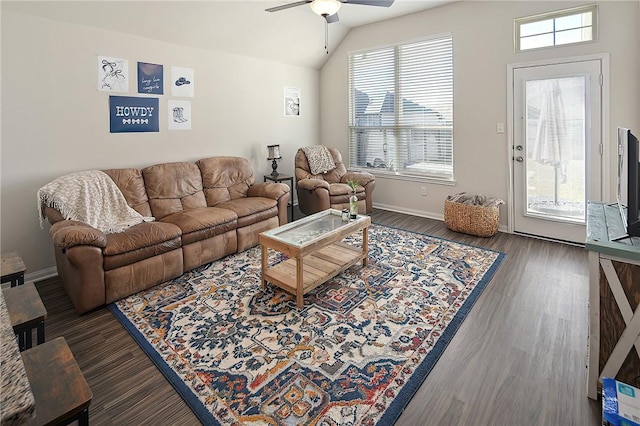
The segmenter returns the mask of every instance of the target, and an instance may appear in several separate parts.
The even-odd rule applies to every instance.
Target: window
[[[594,4],[540,15],[515,19],[515,50],[519,51],[593,41],[597,39],[597,5]]]
[[[349,59],[350,125],[349,160],[351,168],[364,169],[379,174],[426,177],[453,181],[453,46],[451,34],[414,42],[350,54]]]

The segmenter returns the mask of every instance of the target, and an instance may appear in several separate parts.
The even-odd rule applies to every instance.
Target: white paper
[[[168,103],[168,130],[191,130],[191,101],[186,101],[170,100]]]
[[[300,88],[296,87],[284,87],[284,116],[300,116]]]
[[[97,87],[98,91],[123,92],[129,92],[129,79],[128,60],[124,59],[101,56],[97,56],[97,72],[98,76]]]
[[[194,71],[190,68],[172,66],[171,71],[171,85],[172,89],[171,94],[176,97],[194,97],[194,87],[195,83],[194,78]]]

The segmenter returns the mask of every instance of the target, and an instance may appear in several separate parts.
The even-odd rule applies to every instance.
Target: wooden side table
[[[20,256],[15,251],[1,255],[0,274],[0,283],[11,282],[11,287],[19,286],[24,284],[24,273],[26,268]]]
[[[271,181],[278,183],[287,181],[291,182],[289,184],[291,191],[290,204],[289,202],[288,207],[290,207],[291,218],[291,222],[295,221],[294,220],[294,216],[293,191],[294,191],[293,176],[286,175],[282,174],[278,174],[277,176],[267,175],[263,175],[264,182]]]
[[[42,302],[38,292],[33,283],[27,283],[27,284],[2,290],[9,315],[10,321],[14,331],[18,336],[18,341],[20,352],[33,347],[32,337],[32,333],[35,328],[36,332],[38,345],[44,343],[45,339],[44,321],[46,317],[47,312]]]
[[[35,425],[49,425],[68,424],[77,420],[80,426],[89,425],[89,407],[93,395],[63,336],[40,345],[36,346],[22,353],[23,362],[36,403]]]

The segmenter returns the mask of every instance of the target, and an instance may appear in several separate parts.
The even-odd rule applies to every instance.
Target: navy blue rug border
[[[497,271],[507,254],[496,250],[466,243],[387,225],[372,223],[374,225],[413,234],[484,250],[499,254],[494,262],[454,316],[428,355],[413,373],[408,381],[391,404],[387,408],[377,424],[382,425],[391,425],[395,423],[429,374],[454,337],[466,317]],[[119,309],[114,302],[107,305],[108,308],[133,338],[166,378],[201,422],[208,425],[220,425],[213,415],[195,395],[192,391],[164,360],[153,346],[149,344],[144,336]]]
[[[477,300],[491,281],[505,257],[506,253],[438,237],[432,237],[437,239],[444,240],[497,253],[498,256],[492,265],[457,312],[427,356],[411,376],[409,380],[383,414],[378,423],[380,425],[393,424],[400,416],[422,384],[426,379],[454,337],[466,317],[471,310]],[[431,237],[430,235],[413,232],[413,233]]]
[[[108,305],[108,308],[112,313],[129,333],[178,393],[200,421],[202,423],[208,425],[221,425],[200,400],[195,396],[193,392],[165,361],[155,349],[149,344],[144,336],[133,324],[119,309],[114,302]]]

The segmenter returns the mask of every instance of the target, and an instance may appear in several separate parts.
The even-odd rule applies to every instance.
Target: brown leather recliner
[[[297,152],[295,158],[295,177],[299,208],[303,214],[310,215],[331,208],[341,210],[349,207],[349,199],[352,193],[347,181],[352,180],[358,182],[356,193],[358,200],[358,213],[363,214],[370,214],[373,209],[373,203],[372,194],[375,187],[375,177],[369,172],[348,172],[343,164],[340,152],[334,148],[328,148],[335,163],[335,168],[324,173],[315,175],[311,173],[311,169],[304,151],[300,148]]]

